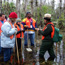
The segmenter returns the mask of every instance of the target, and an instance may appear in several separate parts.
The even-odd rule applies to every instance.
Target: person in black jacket
[[[53,42],[54,44],[53,40],[54,32],[55,30],[54,25],[51,21],[51,14],[45,14],[44,17],[44,22],[45,26],[43,30],[41,30],[38,28],[37,27],[37,31],[39,31],[39,32],[42,36],[42,44],[40,48],[39,58],[41,62],[42,60],[42,62],[45,61],[44,55],[47,50],[50,56],[48,59],[48,60],[53,61],[55,57],[54,51],[53,48]]]

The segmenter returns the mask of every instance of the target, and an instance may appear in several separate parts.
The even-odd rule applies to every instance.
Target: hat
[[[44,18],[48,17],[46,18],[51,18],[51,14],[46,14],[45,13]]]
[[[17,14],[15,12],[11,12],[9,16],[9,18],[17,18]]]
[[[16,19],[16,23],[19,22],[21,22],[21,20],[22,19],[18,18]]]
[[[50,21],[51,19],[51,14],[45,14],[44,17],[44,19]]]

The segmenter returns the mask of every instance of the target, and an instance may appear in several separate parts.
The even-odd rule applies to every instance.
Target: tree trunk
[[[33,17],[33,0],[31,0],[31,13]]]
[[[0,0],[0,14],[2,11],[2,0]]]
[[[39,11],[40,19],[40,29],[42,26],[42,0],[40,0],[40,13]]]
[[[50,3],[52,3],[52,13],[53,11],[52,15],[54,18],[54,5],[55,1],[54,0]]]
[[[20,0],[16,0],[16,9],[18,17],[19,19],[20,17]]]
[[[6,1],[7,0],[4,0],[4,5]]]
[[[35,16],[37,22],[37,11],[38,1],[36,0],[35,3]]]
[[[62,0],[60,0],[60,10],[59,15],[61,19],[61,15],[62,7]]]
[[[64,1],[64,19],[65,17],[65,0]]]
[[[27,10],[27,0],[23,0],[24,4],[23,8],[24,10],[24,14],[26,14]]]

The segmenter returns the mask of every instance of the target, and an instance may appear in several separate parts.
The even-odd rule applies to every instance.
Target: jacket
[[[54,23],[49,22],[51,23],[49,23],[44,27],[43,31],[39,30],[39,33],[42,34],[42,40],[48,41],[52,41],[54,35],[54,31],[55,31],[54,27],[51,25],[49,25]]]
[[[6,22],[2,25],[1,30],[2,30],[1,37],[1,47],[6,48],[13,48],[15,44],[15,29],[16,28],[12,28],[9,22]],[[11,34],[12,35],[14,35],[13,39],[10,39]],[[13,26],[14,27],[14,23]]]
[[[34,29],[38,27],[37,26],[36,22],[32,17],[31,19],[25,18],[25,20],[24,18],[22,22],[23,26],[26,25],[29,27],[28,30],[32,31],[36,30]]]

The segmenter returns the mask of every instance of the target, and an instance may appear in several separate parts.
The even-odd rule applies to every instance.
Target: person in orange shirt
[[[25,30],[24,35],[24,44],[26,48],[28,45],[28,39],[26,38],[29,38],[31,43],[31,45],[30,43],[31,47],[34,47],[35,33],[35,28],[37,28],[37,25],[35,20],[31,17],[31,13],[29,12],[26,13],[26,18],[23,19],[22,22],[23,25]],[[27,36],[27,34],[28,34],[28,35]]]
[[[23,31],[24,33],[24,28],[22,24],[21,23],[21,19],[19,18],[17,18],[15,25],[15,26],[17,29],[18,30],[17,34],[16,38],[17,37],[18,48],[20,49],[21,47],[21,38],[25,37],[24,36]]]

